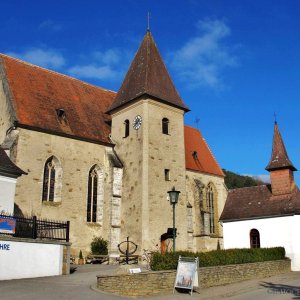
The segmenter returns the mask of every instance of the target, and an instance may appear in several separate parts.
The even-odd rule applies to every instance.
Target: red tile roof
[[[186,169],[220,176],[224,176],[223,172],[210,149],[202,135],[199,130],[185,125],[184,131],[185,135],[185,149],[186,165]]]
[[[115,92],[103,89],[86,83],[68,76],[57,73],[22,61],[2,54],[0,54],[0,72],[1,74],[1,66],[4,72],[4,81],[6,79],[12,104],[16,114],[16,120],[20,126],[26,127],[40,131],[45,132],[102,143],[110,143],[109,136],[111,130],[110,125],[111,117],[105,113],[111,105],[116,94]],[[221,176],[225,176],[222,171],[207,144],[198,130],[185,125],[186,168],[192,170]],[[196,151],[197,153],[197,160],[191,155]],[[62,117],[58,118],[58,113],[62,113]]]
[[[102,143],[109,143],[110,126],[106,123],[111,119],[105,112],[111,104],[115,96],[115,92],[103,89],[55,72],[0,54],[0,63],[5,74],[16,115],[17,120],[20,124],[46,130],[54,133],[66,135],[74,137],[87,139]],[[56,109],[63,109],[65,113],[65,119],[58,119]]]
[[[185,111],[190,111],[179,95],[174,85],[165,65],[156,45],[150,31],[147,31],[126,75],[122,85],[112,105],[109,110],[110,112],[135,100],[144,95],[147,95],[159,101],[182,109]]]
[[[226,201],[224,209],[221,215],[220,220],[224,222],[229,221],[243,220],[248,219],[280,216],[298,214],[300,214],[300,193],[297,188],[293,193],[277,196],[273,196],[272,194],[270,185],[261,185],[259,186],[249,187],[230,190]]]

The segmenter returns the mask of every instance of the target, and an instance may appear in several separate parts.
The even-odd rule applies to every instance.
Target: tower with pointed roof
[[[280,132],[278,126],[276,121],[274,125],[274,130],[272,150],[271,159],[269,163],[265,169],[270,172],[271,183],[272,189],[272,193],[274,196],[278,195],[282,195],[291,193],[295,188],[294,176],[293,172],[297,170],[292,163],[289,158]]]
[[[174,187],[181,192],[176,209],[176,225],[177,229],[176,250],[213,250],[222,245],[222,228],[218,222],[227,194],[222,171],[199,130],[184,125],[184,115],[189,109],[177,91],[150,32],[147,31],[126,75],[120,89],[117,93],[25,62],[0,53],[0,121],[0,144],[7,149],[13,162],[29,173],[21,177],[16,187],[15,202],[23,214],[32,214],[40,217],[61,220],[71,220],[71,229],[72,255],[77,255],[80,249],[86,256],[90,250],[90,244],[94,236],[100,236],[107,240],[110,254],[119,253],[118,244],[128,237],[139,245],[138,252],[143,249],[157,250],[157,246],[164,250],[172,248],[172,219],[172,207],[169,202],[168,192]]]
[[[300,224],[300,192],[295,182],[293,172],[297,170],[289,158],[280,132],[277,123],[275,121],[271,159],[265,170],[270,171],[271,185],[265,184],[256,186],[233,189],[229,191],[225,206],[219,220],[223,223],[224,245],[224,249],[237,248],[257,248],[284,247],[286,255],[291,259],[291,271],[300,271],[300,245],[298,237],[298,233]]]
[[[115,149],[124,164],[123,191],[122,209],[124,214],[124,226],[121,233],[122,238],[129,236],[142,247],[147,249],[155,244],[159,243],[160,237],[172,227],[172,211],[166,194],[174,185],[181,193],[178,207],[182,206],[185,201],[185,166],[184,143],[184,113],[189,110],[179,95],[172,81],[150,31],[148,29],[126,75],[121,87],[108,111],[112,118],[112,140],[116,145]],[[186,231],[185,210],[177,209],[175,218],[182,221],[176,223],[178,235],[177,247],[185,249],[186,243],[184,232]]]

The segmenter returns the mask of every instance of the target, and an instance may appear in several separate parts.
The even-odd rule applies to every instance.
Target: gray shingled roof
[[[13,163],[10,159],[5,152],[3,148],[0,147],[0,175],[13,178],[16,178],[24,174],[28,174],[22,170]]]

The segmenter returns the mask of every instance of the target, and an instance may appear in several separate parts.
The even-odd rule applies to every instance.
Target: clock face
[[[141,127],[142,121],[142,117],[139,115],[138,115],[134,118],[133,123],[133,128],[137,130],[138,129]]]

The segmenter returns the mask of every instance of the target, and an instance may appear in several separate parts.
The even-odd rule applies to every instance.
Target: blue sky
[[[186,124],[199,128],[203,134],[220,164],[224,168],[241,174],[264,175],[268,174],[264,169],[270,159],[273,133],[274,117],[275,113],[291,161],[300,169],[300,133],[299,129],[300,103],[300,1],[294,0],[261,1],[245,0],[163,0],[91,0],[82,1],[52,0],[36,1],[11,0],[1,1],[0,52],[14,56],[33,63],[115,91],[119,88],[131,61],[147,29],[147,12],[151,13],[150,24],[151,31],[178,91],[191,110],[185,117]],[[296,179],[300,184],[300,176],[296,173]]]

